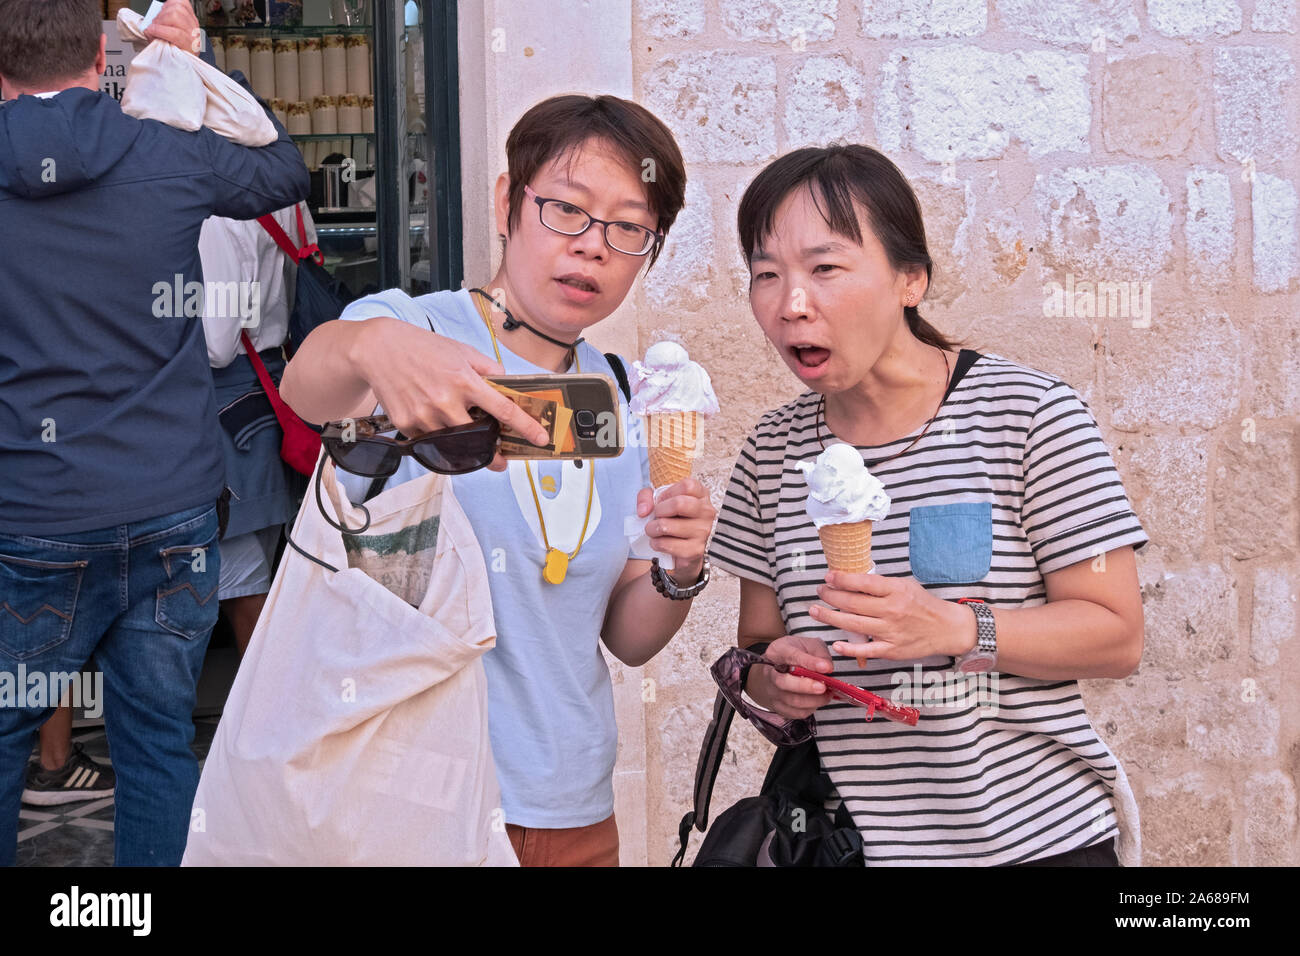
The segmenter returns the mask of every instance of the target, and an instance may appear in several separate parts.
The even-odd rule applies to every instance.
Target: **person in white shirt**
[[[231,490],[230,515],[225,537],[220,541],[221,565],[218,598],[232,627],[241,657],[246,649],[270,587],[272,570],[284,525],[295,512],[303,490],[302,478],[279,458],[282,432],[241,341],[241,332],[246,331],[273,380],[278,383],[286,362],[283,353],[293,302],[297,266],[256,220],[242,221],[213,217],[204,222],[199,243],[205,282],[204,329],[222,426],[220,438],[225,454],[227,487]],[[300,240],[294,206],[272,214],[295,246],[316,244],[316,231],[304,202],[301,206],[306,242]]]

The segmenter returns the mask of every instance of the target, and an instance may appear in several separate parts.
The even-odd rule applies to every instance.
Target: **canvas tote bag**
[[[483,553],[446,477],[433,473],[395,487],[362,506],[351,505],[336,478],[333,463],[323,452],[316,468],[315,494],[306,495],[284,556],[230,694],[197,787],[184,865],[518,865],[506,832],[488,736],[486,681],[481,657],[496,641]],[[360,530],[369,515],[369,526],[353,536],[336,530],[326,518]]]

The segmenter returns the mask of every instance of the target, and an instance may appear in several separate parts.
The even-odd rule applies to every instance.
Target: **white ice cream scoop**
[[[804,474],[810,490],[805,509],[818,527],[827,524],[883,520],[888,514],[891,502],[881,482],[870,474],[859,452],[847,443],[833,443],[822,452],[814,462],[797,462],[796,467]]]
[[[716,414],[719,408],[708,373],[697,363],[691,360],[685,348],[676,342],[664,341],[652,345],[647,351],[643,361],[634,362],[633,396],[630,405],[631,412],[638,415],[650,415],[674,412],[697,412],[705,416]]]

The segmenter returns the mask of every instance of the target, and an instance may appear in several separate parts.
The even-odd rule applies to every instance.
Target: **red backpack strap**
[[[317,243],[308,244],[306,235],[301,206],[296,206],[295,210],[297,214],[298,229],[302,245],[298,254],[299,259],[311,258],[319,265],[324,266],[324,255]]]
[[[279,420],[283,422],[286,413],[293,415],[292,411],[280,397],[274,382],[254,346],[246,330],[241,330],[241,340],[249,360]]]
[[[256,221],[261,225],[279,246],[290,258],[295,263],[299,260],[298,248],[294,246],[286,233],[272,215],[258,217]]]
[[[270,215],[260,217],[256,220],[268,233],[296,265],[300,260],[311,257],[319,266],[324,264],[324,256],[317,244],[307,245],[305,227],[302,213],[301,204],[296,204],[295,209],[301,246],[295,246],[278,222]]]

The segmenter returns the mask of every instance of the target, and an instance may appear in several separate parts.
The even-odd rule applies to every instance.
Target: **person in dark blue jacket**
[[[218,498],[225,486],[215,401],[201,321],[205,300],[197,238],[207,216],[251,219],[306,199],[310,180],[301,156],[280,123],[276,142],[261,148],[239,147],[205,128],[190,133],[128,115],[97,87],[106,59],[99,8],[93,0],[0,0],[0,262],[0,668],[0,865],[15,862],[19,800],[33,737],[71,680],[72,701],[95,681],[72,680],[93,654],[116,776],[115,860],[118,865],[177,865],[183,854],[199,772],[190,745],[197,679],[218,608]],[[186,0],[170,0],[147,34],[193,52],[198,25]]]

